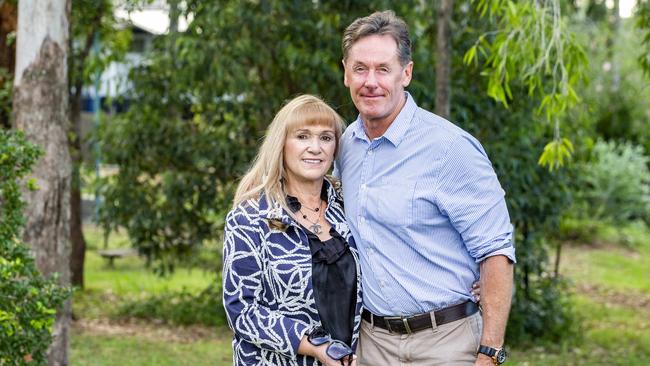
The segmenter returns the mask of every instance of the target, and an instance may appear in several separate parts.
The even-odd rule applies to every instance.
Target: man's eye
[[[383,67],[384,68],[380,68],[379,71],[382,73],[388,73],[391,71],[387,68]]]
[[[358,73],[366,71],[365,70],[365,68],[361,67],[356,67],[355,66],[354,71]]]

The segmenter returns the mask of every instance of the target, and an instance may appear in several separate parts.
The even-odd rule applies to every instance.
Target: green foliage
[[[571,156],[573,149],[570,140],[560,138],[560,117],[571,107],[579,101],[576,89],[584,80],[587,63],[587,55],[568,28],[566,20],[561,17],[560,0],[528,1],[494,0],[476,0],[476,6],[482,17],[489,11],[489,18],[495,18],[497,30],[484,33],[478,39],[465,53],[464,62],[468,64],[477,63],[480,54],[485,58],[483,75],[488,78],[487,94],[507,107],[513,98],[511,86],[515,79],[525,86],[529,95],[540,99],[538,113],[544,114],[547,121],[555,124],[554,140],[547,145],[538,162],[543,166],[548,166],[551,170],[562,165]]]
[[[210,326],[226,326],[225,312],[222,303],[221,289],[214,286],[210,286],[198,294],[185,290],[178,292],[168,292],[150,297],[145,299],[138,299],[122,305],[117,311],[117,315],[123,317],[130,317],[167,322],[176,325],[189,325],[200,324]]]
[[[536,286],[528,291],[516,291],[513,301],[507,332],[508,344],[515,342],[518,344],[529,343],[536,339],[543,338],[547,341],[564,341],[575,344],[580,342],[581,329],[577,310],[573,306],[570,298],[567,294],[568,288],[566,281],[560,278],[556,278],[549,274],[545,274],[539,277],[535,278]]]
[[[627,143],[618,144],[613,142],[598,141],[593,147],[591,160],[581,165],[581,172],[580,176],[582,189],[578,192],[576,204],[586,217],[597,219],[604,219],[619,223],[625,222],[636,219],[643,219],[650,223],[650,171],[648,167],[650,160],[644,153],[643,148]]]
[[[623,224],[619,223],[614,226],[611,222],[582,217],[579,219],[575,213],[572,216],[568,215],[562,220],[558,239],[565,240],[597,246],[610,244],[631,249],[638,249],[650,245],[650,228],[643,220],[637,220]]]
[[[125,57],[131,43],[132,34],[129,28],[120,29],[114,16],[114,2],[109,0],[75,0],[72,4],[71,14],[72,36],[74,40],[69,58],[69,78],[71,87],[81,84],[86,85],[92,82],[92,77],[106,69],[111,62],[120,61]],[[91,52],[95,40],[101,44],[98,52]],[[145,0],[130,0],[125,3],[132,6]]]
[[[453,98],[452,113],[456,122],[479,139],[485,148],[493,164],[505,192],[511,220],[515,228],[515,244],[517,259],[515,270],[516,291],[507,332],[508,344],[526,344],[532,338],[542,338],[555,341],[565,333],[570,338],[578,324],[572,321],[574,313],[570,306],[563,282],[548,274],[549,237],[558,230],[561,214],[571,202],[570,182],[575,165],[569,165],[561,169],[550,170],[537,164],[543,145],[552,136],[545,126],[531,117],[538,107],[539,99],[528,97],[528,87],[520,80],[513,80],[511,84],[512,99],[507,110],[493,100],[479,97],[489,81],[481,76],[478,68],[463,68],[463,60],[458,56],[453,74],[457,84]],[[465,14],[457,26],[470,30],[465,34],[459,34],[454,41],[454,49],[466,49],[474,44],[477,34],[491,23],[477,14]],[[527,333],[528,326],[532,332]]]
[[[194,17],[186,32],[159,38],[147,62],[132,72],[133,92],[129,97],[132,106],[126,115],[105,123],[98,137],[104,159],[121,167],[117,174],[102,181],[101,194],[104,198],[100,220],[105,228],[125,227],[132,241],[141,253],[152,259],[161,273],[172,270],[178,258],[191,258],[198,246],[209,241],[218,241],[223,219],[232,201],[236,178],[244,172],[257,150],[260,137],[284,101],[299,93],[319,94],[339,108],[340,113],[351,116],[353,107],[342,86],[340,39],[343,30],[355,17],[370,12],[370,2],[288,2],[188,1],[182,11]]]
[[[22,214],[23,203],[20,196],[20,182],[28,173],[40,154],[39,150],[32,145],[28,144],[21,133],[13,133],[0,129],[0,299],[0,365],[21,365],[31,362],[41,365],[46,363],[46,352],[51,340],[51,329],[57,309],[70,294],[67,290],[58,286],[55,278],[45,279],[40,275],[26,245],[20,241],[21,228],[24,222]]]
[[[641,51],[638,57],[638,61],[647,76],[650,76],[650,1],[646,0],[638,0],[637,5],[637,10],[635,15],[636,19],[636,26],[642,33],[642,44]]]
[[[575,22],[572,27],[590,54],[590,67],[588,76],[590,83],[588,88],[584,88],[581,94],[583,101],[579,107],[574,109],[567,118],[571,120],[573,125],[582,127],[582,133],[594,139],[600,137],[606,140],[627,141],[643,146],[646,152],[650,150],[650,134],[648,108],[650,97],[647,78],[642,75],[644,71],[636,60],[638,52],[643,47],[641,38],[631,19],[621,19],[620,25],[615,28],[609,23],[591,21],[583,22]]]
[[[10,119],[12,107],[12,94],[13,84],[12,75],[4,68],[0,67],[0,128],[6,127],[10,127]]]

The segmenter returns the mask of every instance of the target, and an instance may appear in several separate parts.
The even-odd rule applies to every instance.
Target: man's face
[[[360,39],[349,49],[347,59],[343,61],[345,71],[344,78],[344,85],[350,89],[351,98],[365,123],[377,122],[390,124],[400,112],[404,99],[404,88],[410,83],[413,63],[409,62],[405,67],[399,63],[398,57],[397,42],[389,35],[372,35]]]

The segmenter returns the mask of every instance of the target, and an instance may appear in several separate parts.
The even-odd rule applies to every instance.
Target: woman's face
[[[286,172],[287,180],[291,183],[295,184],[320,182],[332,165],[337,144],[336,139],[335,131],[331,126],[317,125],[310,126],[302,126],[288,134],[285,142],[284,151],[284,165]]]

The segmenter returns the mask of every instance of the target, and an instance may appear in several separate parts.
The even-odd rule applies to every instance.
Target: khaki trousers
[[[378,327],[373,327],[369,322],[362,320],[358,350],[358,366],[422,366],[445,365],[473,365],[476,359],[482,330],[482,319],[479,311],[471,316],[452,322],[410,334],[397,334]]]

